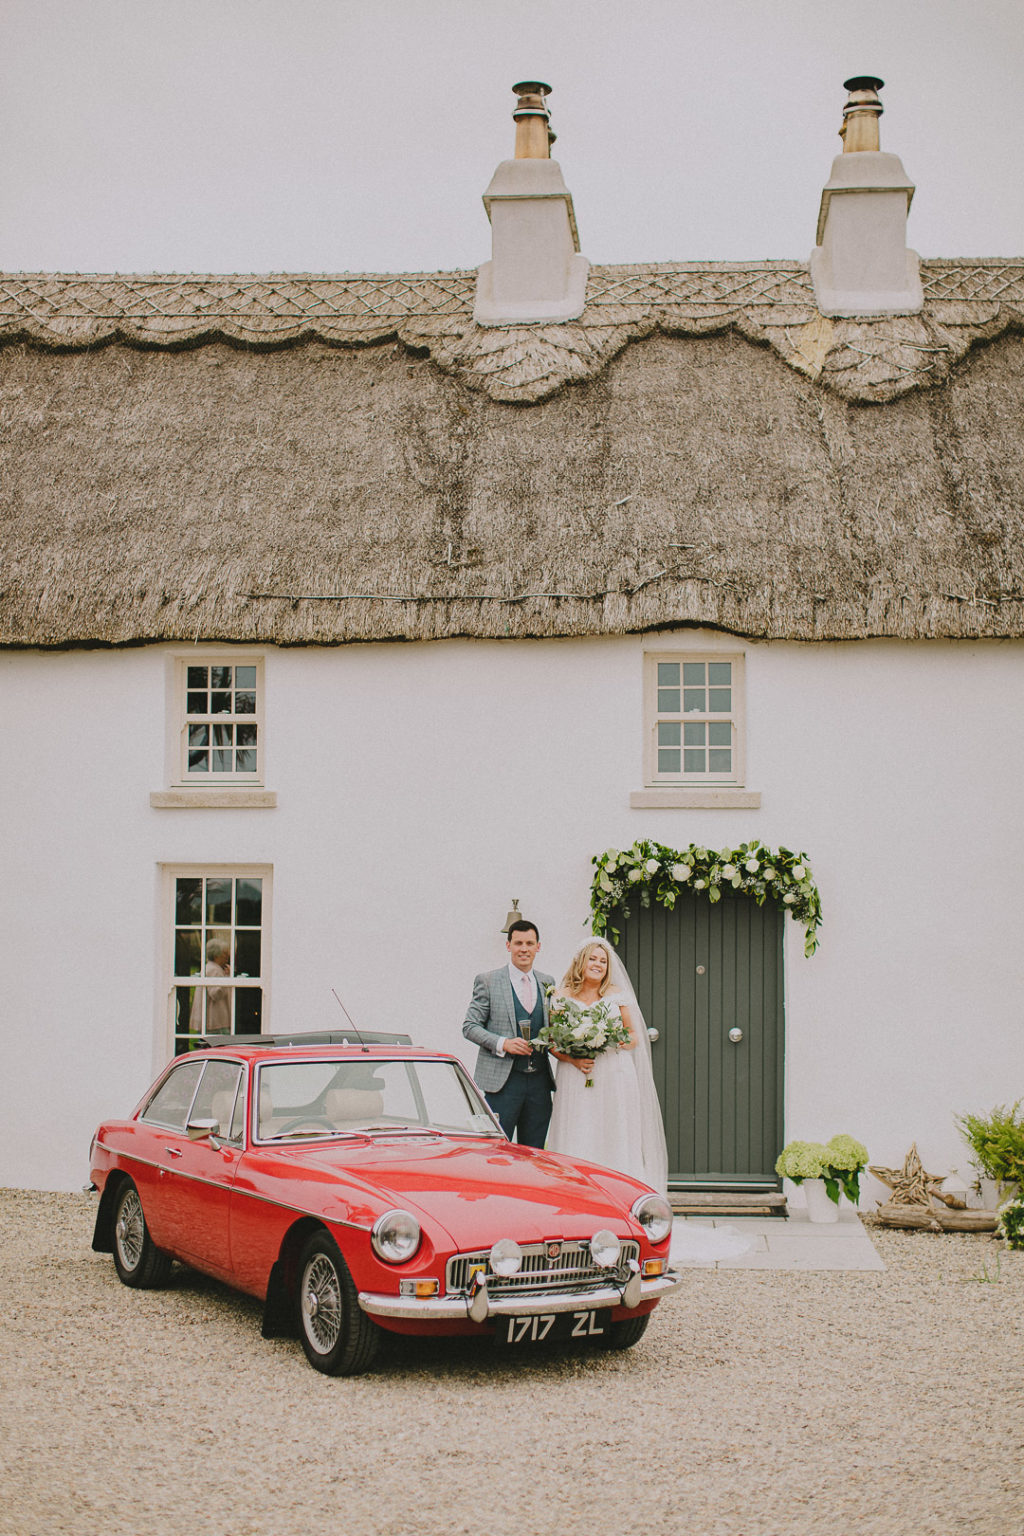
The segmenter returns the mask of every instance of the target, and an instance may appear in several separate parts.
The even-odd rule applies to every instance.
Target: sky
[[[882,148],[899,154],[916,189],[907,242],[923,256],[1024,256],[1024,175],[1020,170],[1019,126],[1024,66],[1024,0],[500,0],[0,0],[0,270],[238,272],[410,271],[474,267],[489,257],[489,231],[481,197],[497,163],[513,154],[512,84],[526,77],[548,81],[557,157],[574,200],[583,253],[593,262],[806,259],[813,243],[820,193],[837,152],[846,77],[865,72],[883,77]]]

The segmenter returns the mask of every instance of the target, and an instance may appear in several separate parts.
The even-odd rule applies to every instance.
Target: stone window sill
[[[150,806],[157,809],[236,808],[250,809],[275,807],[277,803],[276,791],[254,788],[211,787],[202,789],[184,788],[150,792]]]
[[[761,793],[737,787],[722,787],[690,788],[663,786],[631,792],[629,799],[630,809],[758,809],[761,805]]]

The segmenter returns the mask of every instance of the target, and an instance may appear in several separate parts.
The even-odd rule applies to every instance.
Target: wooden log
[[[878,1207],[873,1214],[884,1225],[901,1228],[940,1231],[988,1232],[995,1230],[997,1217],[995,1212],[976,1210],[937,1209],[920,1205],[901,1205],[890,1202]]]

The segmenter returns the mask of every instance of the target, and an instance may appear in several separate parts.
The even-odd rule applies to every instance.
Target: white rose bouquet
[[[549,1006],[549,1022],[538,1031],[533,1040],[535,1045],[556,1050],[564,1055],[580,1059],[591,1059],[605,1051],[630,1043],[631,1038],[628,1028],[620,1018],[615,1016],[606,1001],[600,998],[591,1006],[582,1006],[570,996],[552,996]],[[593,1087],[593,1077],[588,1075],[585,1081],[585,1087]]]

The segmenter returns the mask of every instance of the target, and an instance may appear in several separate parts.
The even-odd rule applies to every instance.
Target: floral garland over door
[[[771,899],[805,925],[805,955],[811,956],[818,946],[817,930],[822,921],[820,896],[806,855],[782,847],[772,850],[756,840],[733,849],[714,851],[694,844],[677,851],[655,841],[639,840],[626,850],[611,849],[591,859],[596,868],[591,890],[592,931],[618,941],[619,933],[610,923],[615,909],[626,908],[629,898],[637,892],[642,906],[649,907],[653,899],[672,910],[680,893],[686,889],[704,893],[712,904],[720,900],[724,886],[751,896],[760,905]]]

